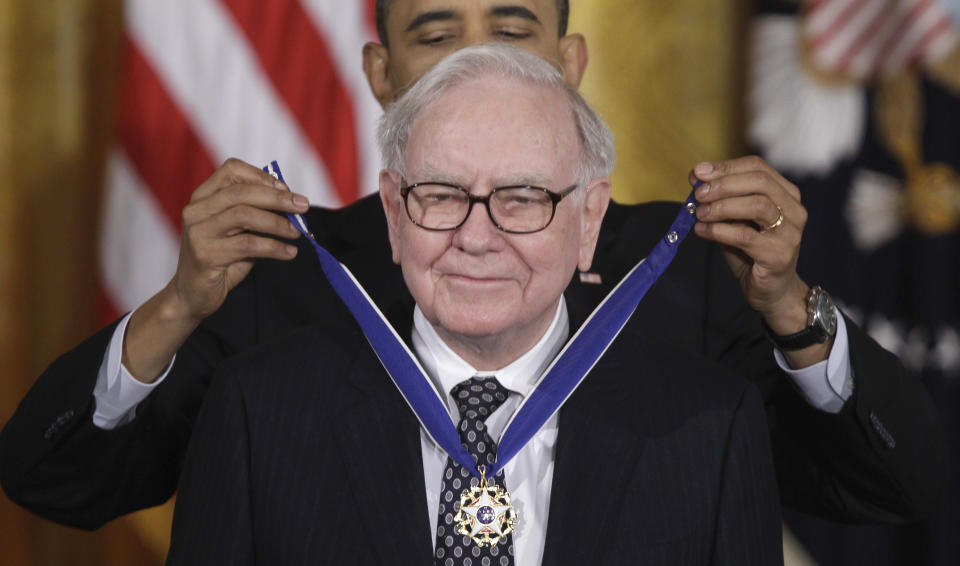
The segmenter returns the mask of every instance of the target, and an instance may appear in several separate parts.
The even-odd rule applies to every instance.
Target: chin
[[[454,289],[444,288],[435,295],[433,306],[436,319],[440,326],[449,332],[467,336],[483,337],[497,334],[519,323],[518,314],[523,307],[522,299],[512,286],[490,290],[486,289],[471,289],[467,294],[454,286]]]
[[[439,313],[438,320],[439,326],[449,333],[477,338],[495,335],[507,329],[510,324],[500,313],[492,313],[488,310],[478,311],[468,307],[461,307],[447,316],[443,313]]]

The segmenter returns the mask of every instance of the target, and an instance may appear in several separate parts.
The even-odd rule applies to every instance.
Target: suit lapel
[[[336,431],[342,454],[351,475],[350,489],[354,492],[370,542],[385,564],[432,564],[431,527],[428,521],[419,428],[419,423],[385,373],[373,353],[362,356],[348,377],[364,394],[365,400],[351,407],[340,416]]]
[[[591,564],[600,561],[622,514],[620,500],[643,452],[642,438],[613,419],[605,398],[616,398],[622,390],[622,385],[635,377],[625,376],[614,349],[610,349],[559,413],[559,433],[543,562],[543,566],[572,563]],[[637,250],[649,250],[662,232],[659,224],[645,223],[633,227],[629,237],[620,237],[621,229],[630,208],[611,203],[598,240],[594,270],[603,274],[602,285],[582,284],[576,276],[565,292],[572,330],[577,329],[622,277],[643,256]],[[628,248],[620,251],[627,241]]]
[[[620,497],[642,451],[639,440],[634,432],[625,429],[610,418],[609,412],[584,383],[559,412],[559,433],[543,562],[543,566],[574,563],[587,564],[596,563],[602,555],[602,545],[609,543],[611,533],[621,512]],[[594,369],[594,375],[601,373],[608,364],[602,361]]]

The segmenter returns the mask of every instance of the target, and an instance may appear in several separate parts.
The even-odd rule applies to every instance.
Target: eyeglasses
[[[485,196],[472,195],[466,188],[442,182],[424,182],[403,186],[399,189],[409,218],[419,227],[434,231],[445,231],[454,230],[462,226],[469,216],[475,203],[481,203],[486,207],[488,215],[495,226],[503,232],[518,234],[534,233],[545,229],[553,219],[557,205],[562,199],[576,189],[578,185],[573,185],[558,193],[539,187],[526,185],[498,187]]]

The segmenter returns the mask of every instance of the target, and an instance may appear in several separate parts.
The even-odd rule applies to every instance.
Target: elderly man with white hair
[[[182,472],[169,564],[425,564],[454,565],[621,564],[768,564],[781,562],[778,501],[760,396],[753,386],[663,341],[640,340],[629,323],[612,342],[594,345],[584,378],[572,382],[561,361],[603,332],[581,324],[578,305],[568,305],[563,293],[575,271],[589,269],[608,198],[613,153],[609,130],[552,66],[532,55],[504,45],[464,49],[433,68],[386,112],[379,131],[384,164],[379,183],[394,261],[401,266],[408,294],[382,309],[396,333],[378,331],[379,318],[365,318],[362,295],[348,282],[340,318],[324,320],[222,365],[205,399]]]

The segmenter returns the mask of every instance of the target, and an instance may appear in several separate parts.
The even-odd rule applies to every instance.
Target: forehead
[[[411,25],[416,25],[416,21],[425,17],[438,17],[447,21],[465,21],[479,17],[489,19],[511,17],[528,19],[534,18],[547,29],[559,29],[559,16],[556,5],[556,0],[394,0],[386,2],[386,19],[388,23],[387,29],[404,31]]]
[[[406,164],[409,175],[430,175],[435,180],[444,180],[467,184],[481,178],[490,178],[494,184],[526,183],[531,184],[569,183],[579,156],[579,139],[572,109],[561,92],[509,79],[487,77],[470,81],[454,87],[421,111],[412,126],[406,154]],[[434,178],[439,174],[446,174],[446,179]]]

